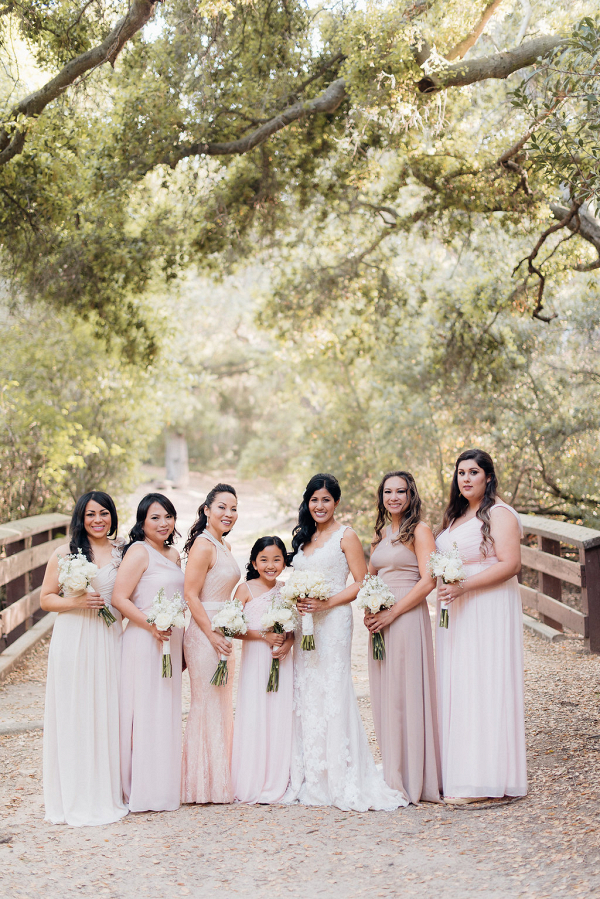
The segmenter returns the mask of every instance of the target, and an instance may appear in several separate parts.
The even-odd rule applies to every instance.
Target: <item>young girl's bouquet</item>
[[[228,640],[238,634],[245,634],[248,628],[243,609],[243,605],[238,599],[230,599],[224,603],[223,607],[212,618],[211,626],[213,631],[218,631]],[[221,654],[217,668],[210,682],[214,686],[226,685],[228,680],[228,674],[227,655]]]
[[[357,608],[373,614],[392,607],[395,603],[396,599],[383,580],[377,575],[367,574],[357,595]],[[385,645],[383,633],[381,631],[372,634],[373,659],[382,661],[385,657]]]
[[[466,578],[466,574],[463,563],[456,543],[454,543],[453,548],[444,552],[432,552],[428,564],[428,569],[432,577],[439,578],[446,584],[462,583]],[[448,603],[440,602],[440,616],[439,627],[448,628],[449,618]]]
[[[167,631],[174,627],[179,628],[185,627],[185,610],[187,606],[179,591],[175,592],[171,599],[167,599],[165,590],[161,587],[154,599],[148,615],[147,622],[156,626],[159,631]],[[162,677],[172,678],[172,666],[170,650],[170,638],[162,642]]]
[[[296,622],[296,613],[292,604],[282,598],[277,592],[272,599],[270,605],[261,618],[261,629],[263,633],[270,632],[281,634],[288,633],[294,630]],[[273,658],[267,686],[267,692],[277,692],[279,687],[279,676],[280,662],[279,658]]]
[[[81,595],[90,591],[91,583],[98,572],[97,564],[89,561],[79,548],[77,554],[70,553],[58,559],[58,576],[59,588],[62,595]],[[117,620],[108,607],[104,605],[98,612],[99,617],[102,617],[108,628]]]
[[[322,601],[327,600],[331,594],[330,586],[321,573],[309,571],[294,570],[287,581],[280,589],[280,596],[287,603],[296,605],[298,600],[310,597]],[[315,650],[313,613],[304,613],[302,617],[302,639],[301,646],[303,650]]]

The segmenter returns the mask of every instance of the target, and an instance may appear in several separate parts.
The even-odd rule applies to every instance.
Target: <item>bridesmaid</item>
[[[247,803],[276,803],[282,798],[287,788],[290,772],[292,736],[293,662],[290,653],[293,643],[293,633],[281,634],[261,631],[261,619],[281,586],[277,579],[284,569],[288,551],[278,536],[267,536],[258,539],[252,548],[247,568],[246,582],[237,588],[236,597],[243,603],[249,630],[243,637],[241,668],[238,685],[232,756],[232,781],[235,799]],[[280,660],[279,689],[275,692],[266,692],[272,662],[275,657]]]
[[[406,471],[393,471],[385,475],[377,490],[378,513],[369,572],[380,576],[397,598],[393,607],[373,615],[365,614],[365,623],[370,633],[383,632],[385,644],[385,659],[375,661],[370,646],[368,655],[369,675],[374,725],[382,756],[384,777],[389,786],[405,793],[414,805],[421,801],[440,802],[441,775],[436,700],[432,632],[426,596],[436,587],[426,565],[435,547],[432,531],[421,519],[421,502],[413,476]]]
[[[108,628],[97,611],[105,604],[109,605],[121,556],[116,508],[111,497],[104,492],[92,491],[80,497],[75,507],[70,527],[70,544],[58,548],[49,561],[41,590],[41,608],[58,614],[54,627],[49,650],[43,745],[43,779],[46,820],[55,824],[67,824],[71,826],[102,825],[115,822],[128,813],[122,799],[119,757],[119,677],[122,627],[120,614],[113,609],[116,621]],[[77,596],[60,596],[58,579],[58,559],[79,550],[100,569],[92,583],[93,591]]]
[[[229,803],[233,801],[231,778],[231,759],[233,728],[233,713],[232,694],[235,661],[231,645],[222,635],[211,628],[211,619],[231,595],[240,578],[241,573],[225,538],[237,520],[237,496],[233,486],[218,483],[209,493],[198,511],[198,519],[191,528],[185,550],[188,555],[185,576],[185,598],[193,618],[186,632],[184,645],[191,686],[191,705],[184,737],[181,797],[184,803]],[[210,682],[221,654],[228,655],[229,678],[226,686],[212,686]]]
[[[436,629],[437,680],[442,762],[442,775],[445,801],[455,805],[486,798],[527,795],[523,686],[522,611],[517,577],[520,567],[520,541],[522,529],[518,513],[497,497],[497,480],[492,459],[485,451],[473,449],[462,453],[457,459],[448,504],[436,542],[439,551],[448,551],[456,542],[468,575],[463,584],[438,585],[438,600],[449,603],[449,627]]]
[[[176,511],[170,500],[160,493],[150,493],[140,501],[114,589],[113,603],[129,621],[123,637],[121,695],[121,768],[124,793],[131,811],[170,811],[178,809],[181,759],[181,699],[183,630],[160,631],[146,620],[155,596],[162,587],[169,598],[177,591],[182,592],[184,580],[178,551],[173,547],[176,531]],[[172,678],[162,678],[162,642],[169,637],[172,666]]]

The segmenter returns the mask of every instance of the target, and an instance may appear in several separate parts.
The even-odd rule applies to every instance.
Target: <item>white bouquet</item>
[[[245,634],[247,630],[247,623],[244,615],[243,604],[236,598],[225,602],[222,608],[212,617],[211,626],[213,631],[219,631],[228,640],[238,634]],[[228,680],[228,674],[227,655],[221,654],[217,668],[210,683],[217,686],[226,685]]]
[[[280,589],[280,596],[285,602],[295,605],[300,599],[311,598],[323,601],[327,600],[331,594],[331,587],[321,574],[317,572],[297,570],[293,570],[288,580]],[[303,650],[315,650],[313,613],[303,613],[302,618],[302,641],[301,645]]]
[[[439,578],[446,584],[455,583],[462,583],[466,578],[466,574],[463,563],[456,543],[454,543],[453,548],[444,552],[432,552],[428,564],[428,569],[432,577]],[[445,602],[440,602],[440,627],[448,628],[449,620],[448,604]]]
[[[282,599],[277,591],[271,601],[270,605],[261,618],[261,632],[288,633],[295,629],[297,615],[292,604]],[[279,674],[280,662],[279,658],[273,658],[267,686],[267,692],[277,692],[279,685]]]
[[[357,595],[357,608],[373,614],[392,607],[395,603],[396,599],[383,580],[377,575],[367,574]],[[385,643],[382,631],[372,634],[373,659],[382,661],[385,657]]]
[[[159,631],[167,631],[174,627],[179,628],[185,627],[185,610],[187,606],[179,591],[175,592],[171,599],[167,599],[165,589],[161,587],[155,596],[147,618],[147,622],[156,626]],[[170,638],[162,642],[162,677],[172,677],[172,666],[170,650]]]
[[[77,554],[68,554],[58,559],[58,575],[59,589],[63,595],[81,595],[90,591],[91,583],[98,572],[97,564],[89,561],[79,548]],[[98,616],[103,618],[105,624],[109,627],[117,620],[108,607],[104,605],[98,612]]]

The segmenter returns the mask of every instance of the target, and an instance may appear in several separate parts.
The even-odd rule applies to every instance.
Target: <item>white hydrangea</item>
[[[453,548],[444,552],[433,552],[430,557],[428,564],[428,569],[433,578],[441,578],[444,583],[460,583],[466,579],[467,575],[456,543],[454,543]]]

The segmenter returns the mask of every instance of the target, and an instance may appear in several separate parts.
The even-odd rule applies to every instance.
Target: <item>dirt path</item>
[[[44,823],[41,784],[41,732],[0,736],[0,894],[8,896],[58,896],[167,897],[190,896],[208,899],[236,894],[255,897],[278,896],[382,897],[400,895],[462,899],[466,896],[513,897],[599,896],[600,890],[600,658],[588,655],[577,638],[554,646],[526,634],[526,693],[530,796],[511,805],[475,810],[456,810],[430,805],[389,813],[343,813],[336,809],[311,809],[300,807],[186,806],[174,813],[132,814],[117,824],[93,829],[58,828]],[[9,714],[35,721],[42,716],[47,645],[40,645],[28,662],[0,689],[0,717]],[[252,540],[264,530],[284,534],[286,521],[255,485],[242,485],[235,545],[244,562]],[[374,746],[368,698],[365,634],[358,621],[353,646],[353,675],[364,721]],[[186,496],[173,492],[182,521],[191,518],[207,484],[197,478]]]

